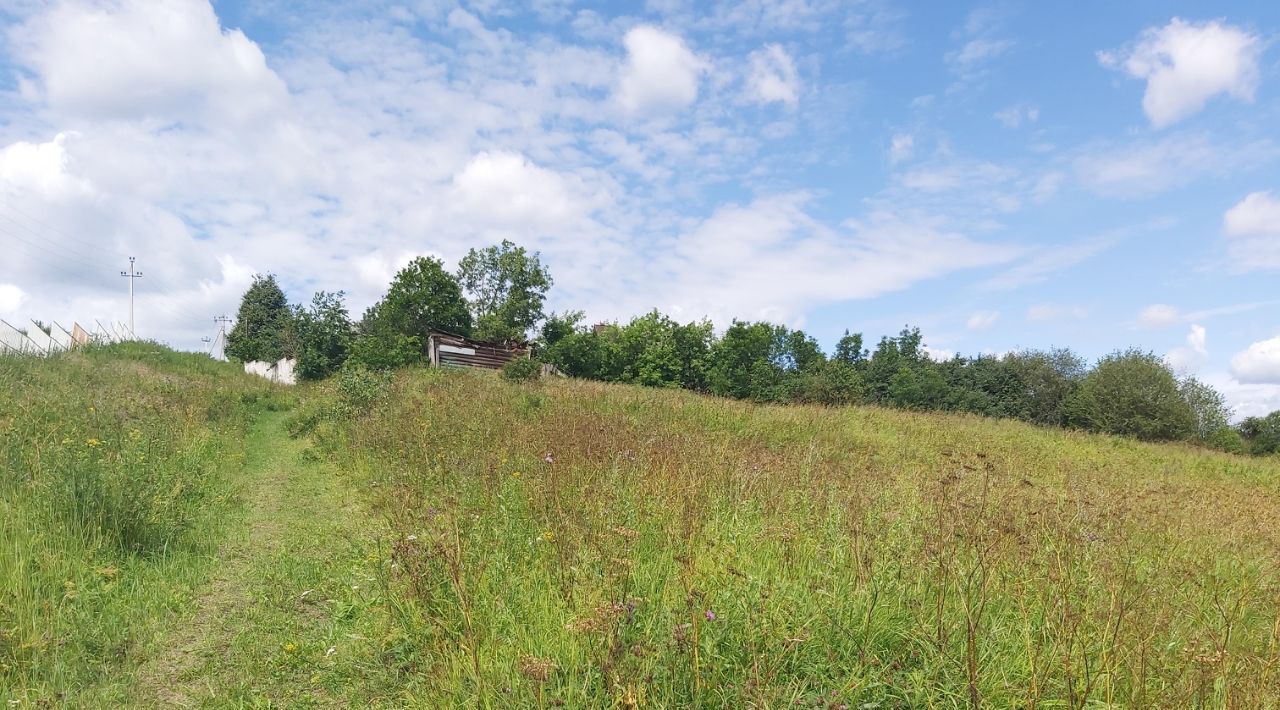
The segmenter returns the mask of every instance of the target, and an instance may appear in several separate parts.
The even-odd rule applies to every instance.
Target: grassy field
[[[714,707],[1278,707],[1280,695],[1280,463],[973,418],[880,410],[761,407],[673,392],[565,381],[515,386],[483,373],[404,373],[384,390],[375,380],[353,381],[294,417],[353,480],[369,487],[392,534],[382,565],[389,629],[382,643],[382,661],[405,679],[392,702],[423,706]]]
[[[140,343],[88,351],[49,360],[0,357],[0,698],[15,706],[27,701],[76,705],[108,704],[127,696],[129,673],[146,643],[158,633],[165,620],[187,608],[196,590],[207,576],[226,526],[219,517],[234,508],[234,483],[244,454],[238,444],[255,415],[276,397],[265,384],[237,374],[234,367]]]
[[[0,360],[0,698],[10,706],[389,707],[1280,707],[1280,462],[1040,429],[1009,422],[862,408],[763,407],[675,392],[562,380],[512,385],[487,372],[407,371],[390,378],[353,372],[286,394],[227,366],[142,345],[48,361]]]

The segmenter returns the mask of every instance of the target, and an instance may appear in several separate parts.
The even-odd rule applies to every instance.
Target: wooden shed
[[[471,367],[490,369],[499,369],[512,360],[529,357],[530,353],[527,347],[515,346],[499,343],[489,343],[474,341],[459,335],[433,329],[428,335],[428,349],[430,364],[438,366]]]

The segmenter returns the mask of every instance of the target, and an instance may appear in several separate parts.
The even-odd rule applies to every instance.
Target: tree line
[[[1188,441],[1234,453],[1272,454],[1280,452],[1280,410],[1233,425],[1222,394],[1195,377],[1180,377],[1155,353],[1134,349],[1115,351],[1091,365],[1070,349],[1026,350],[999,356],[955,357],[939,362],[928,356],[920,329],[907,327],[869,347],[860,333],[846,331],[829,355],[805,331],[763,321],[735,321],[721,334],[706,319],[682,324],[655,310],[622,323],[588,324],[581,311],[546,315],[543,303],[554,280],[538,255],[506,240],[499,245],[469,251],[452,274],[438,258],[418,257],[395,275],[386,294],[356,321],[351,320],[342,293],[318,292],[307,305],[291,305],[273,275],[258,275],[244,296],[225,352],[239,362],[297,357],[296,373],[303,379],[321,379],[345,367],[388,369],[426,363],[426,334],[435,328],[489,342],[530,344],[537,358],[571,377],[679,389],[759,402],[834,405],[868,404],[922,411],[962,412],[1157,441]]]

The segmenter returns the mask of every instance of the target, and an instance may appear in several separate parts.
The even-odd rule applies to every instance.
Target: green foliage
[[[131,705],[110,698],[140,662],[155,631],[173,619],[173,611],[191,603],[191,589],[208,575],[233,496],[242,440],[256,412],[277,402],[276,387],[231,365],[190,353],[177,353],[154,342],[134,342],[84,348],[54,359],[0,358],[0,605],[0,699],[25,706],[117,707]]]
[[[501,371],[501,376],[508,381],[521,383],[539,380],[541,376],[542,363],[532,358],[518,357],[505,364]]]
[[[353,327],[343,300],[344,292],[328,293],[322,291],[315,294],[309,308],[295,307],[295,322],[299,345],[296,370],[300,378],[307,380],[321,379],[337,371],[347,359],[353,338]]]
[[[229,358],[242,362],[260,361],[273,363],[284,357],[292,357],[296,352],[296,346],[292,315],[288,302],[274,275],[255,275],[251,285],[242,298],[235,324],[227,337],[226,353]]]
[[[543,306],[547,291],[554,282],[537,252],[531,254],[506,239],[499,245],[477,250],[473,248],[459,261],[458,280],[468,296],[475,325],[474,337],[481,341],[504,342],[523,341],[543,317]]]
[[[852,333],[846,328],[843,336],[839,339],[832,359],[854,366],[860,365],[866,361],[868,353],[863,344],[863,335],[859,333]]]
[[[1151,353],[1134,349],[1107,355],[1083,378],[1078,389],[1066,404],[1070,423],[1096,431],[1135,437],[1144,440],[1171,440],[1188,438],[1196,431],[1196,415],[1183,396],[1176,378],[1162,359]]]
[[[341,370],[336,379],[336,389],[340,414],[346,416],[364,414],[386,400],[391,386],[391,375],[386,371],[367,368],[357,364],[351,364]]]
[[[1051,426],[1066,426],[1065,404],[1072,395],[1087,370],[1085,361],[1067,348],[1046,350],[1027,350],[1006,355],[1002,360],[1017,383],[1018,391],[1012,394],[1004,409],[1007,414],[1035,424]]]
[[[1259,455],[1267,455],[1280,453],[1280,409],[1263,417],[1248,417],[1241,423],[1240,432],[1246,441],[1250,452]]]
[[[1193,377],[1187,377],[1180,384],[1179,388],[1182,398],[1189,408],[1192,416],[1192,435],[1201,442],[1207,443],[1216,436],[1222,441],[1219,431],[1230,430],[1231,409],[1226,405],[1223,395],[1210,386]]]
[[[361,335],[368,334],[395,342],[397,336],[418,338],[420,348],[425,348],[427,332],[437,329],[461,335],[470,335],[472,327],[471,316],[457,280],[445,271],[441,260],[429,257],[418,257],[396,274],[385,297],[367,311],[361,323]]]

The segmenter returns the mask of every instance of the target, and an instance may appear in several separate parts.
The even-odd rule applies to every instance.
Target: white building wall
[[[270,363],[262,361],[252,361],[244,363],[244,369],[246,373],[258,375],[276,383],[292,385],[296,383],[295,369],[296,365],[296,359],[290,358],[284,358],[275,363]]]

